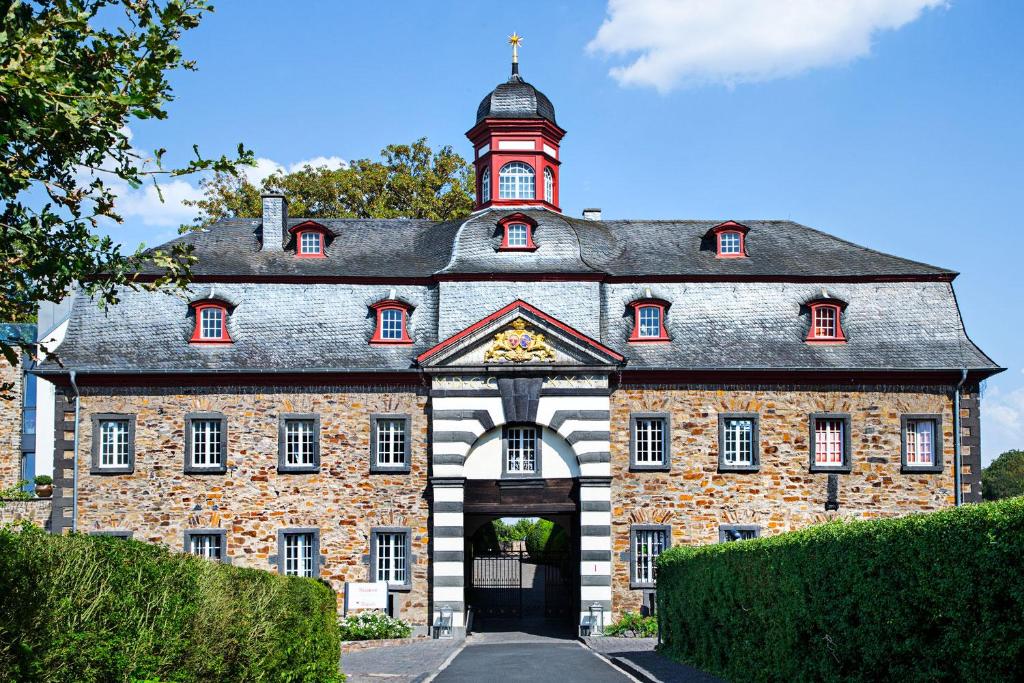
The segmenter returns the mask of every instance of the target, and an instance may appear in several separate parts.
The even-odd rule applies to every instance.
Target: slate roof
[[[519,210],[536,220],[536,252],[501,252],[497,220],[511,209],[482,211],[462,221],[347,219],[319,221],[333,233],[324,259],[297,259],[292,251],[260,252],[260,220],[231,219],[178,239],[195,246],[197,282],[185,297],[125,291],[120,303],[103,311],[84,296],[75,300],[65,341],[57,351],[65,368],[99,372],[401,371],[414,369],[416,356],[440,341],[519,298],[626,356],[627,369],[684,369],[957,370],[964,367],[990,374],[1000,368],[966,337],[952,288],[953,271],[877,252],[790,221],[746,221],[748,259],[716,259],[707,230],[724,221],[588,221],[534,208]],[[237,304],[228,323],[234,343],[228,346],[188,344],[193,322],[187,301],[210,291]],[[842,322],[850,341],[841,345],[806,345],[807,311],[800,305],[823,289],[849,303]],[[649,293],[672,302],[666,318],[671,344],[628,344],[632,321],[626,304]],[[408,323],[413,346],[369,346],[374,326],[370,304],[396,296],[415,306]],[[540,274],[589,276],[593,281],[551,281]],[[395,277],[422,280],[418,284],[387,285],[382,280]],[[343,284],[323,281],[331,277],[355,278]],[[737,274],[751,281],[728,281]]]
[[[554,108],[549,98],[532,85],[525,81],[516,73],[511,76],[507,82],[500,84],[485,96],[478,107],[476,120],[477,124],[488,118],[525,119],[545,119],[557,125]]]

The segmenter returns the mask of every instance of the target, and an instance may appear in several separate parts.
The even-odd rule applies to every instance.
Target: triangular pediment
[[[564,323],[523,301],[515,301],[436,345],[419,356],[417,360],[422,367],[495,367],[528,369],[617,367],[625,362],[622,355]]]

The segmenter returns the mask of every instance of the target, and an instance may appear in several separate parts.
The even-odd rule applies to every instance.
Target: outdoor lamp
[[[603,605],[599,602],[594,602],[589,607],[591,635],[603,635],[603,629],[604,625],[603,618]]]

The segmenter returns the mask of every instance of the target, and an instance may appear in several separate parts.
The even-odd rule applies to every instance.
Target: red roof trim
[[[417,362],[421,363],[430,357],[451,346],[460,340],[517,308],[522,308],[557,327],[561,330],[619,361],[623,361],[625,357],[522,300],[516,300],[503,308],[491,314],[441,342],[417,357]]]
[[[288,232],[294,234],[300,231],[307,231],[314,230],[333,235],[332,231],[324,225],[312,220],[307,220],[289,228]]]

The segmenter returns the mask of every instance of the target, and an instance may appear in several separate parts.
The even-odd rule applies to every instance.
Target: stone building
[[[59,354],[63,365],[45,364],[36,372],[56,386],[53,529],[117,534],[267,570],[320,577],[342,593],[346,582],[386,581],[393,611],[424,627],[449,608],[460,627],[478,583],[470,539],[482,525],[498,517],[541,516],[560,523],[571,538],[559,595],[570,600],[573,621],[599,607],[609,617],[650,603],[656,555],[672,544],[706,544],[778,533],[839,516],[871,518],[934,510],[980,499],[978,382],[1000,370],[965,334],[952,285],[956,272],[868,249],[788,220],[605,220],[597,208],[571,218],[560,211],[561,137],[553,104],[515,70],[483,99],[469,132],[477,178],[477,209],[462,221],[311,219],[289,216],[287,196],[267,195],[261,218],[224,220],[181,239],[196,249],[195,283],[184,296],[129,291],[107,312],[81,296],[73,301]]]

